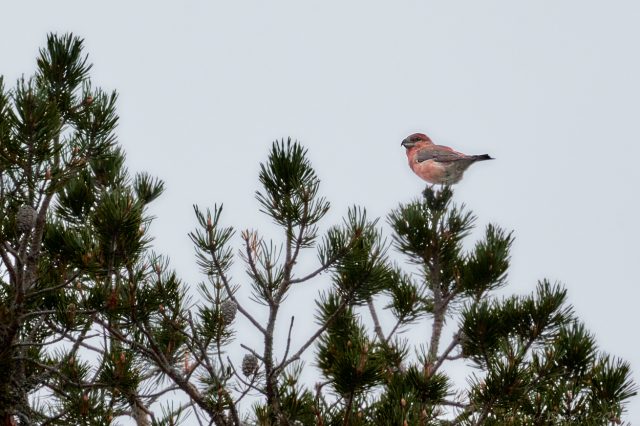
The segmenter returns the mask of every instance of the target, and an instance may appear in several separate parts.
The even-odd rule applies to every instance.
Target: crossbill
[[[401,145],[405,147],[409,165],[412,170],[422,179],[432,184],[439,184],[446,185],[458,183],[462,179],[464,171],[472,164],[478,161],[494,159],[487,154],[479,155],[467,155],[456,151],[449,147],[440,145],[435,145],[429,137],[421,133],[416,133],[409,136],[402,141]]]

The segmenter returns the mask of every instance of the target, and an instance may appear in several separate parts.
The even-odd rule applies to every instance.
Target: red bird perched
[[[445,185],[458,183],[462,178],[464,171],[472,164],[477,161],[494,159],[487,154],[479,155],[467,155],[456,151],[447,146],[435,145],[427,135],[420,133],[416,133],[409,136],[402,141],[401,145],[405,147],[409,165],[414,172],[424,180],[432,184],[441,184]]]

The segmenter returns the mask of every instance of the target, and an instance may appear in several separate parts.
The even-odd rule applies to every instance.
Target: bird
[[[422,133],[414,133],[405,138],[400,144],[406,148],[406,153],[408,160],[408,164],[415,174],[424,180],[432,184],[449,185],[458,183],[462,178],[465,171],[470,165],[478,161],[489,160],[494,159],[487,154],[477,155],[467,155],[454,150],[450,147],[434,144],[432,140],[426,135]]]

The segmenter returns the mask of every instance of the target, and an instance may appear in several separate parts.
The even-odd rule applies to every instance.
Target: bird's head
[[[428,144],[432,143],[430,138],[424,134],[420,133],[415,133],[405,138],[401,143],[401,145],[408,149],[418,145],[424,144]]]

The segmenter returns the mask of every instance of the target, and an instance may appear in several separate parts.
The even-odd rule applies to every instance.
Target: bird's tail
[[[487,154],[482,154],[484,155],[476,155],[472,156],[475,161],[491,160],[495,159]]]

